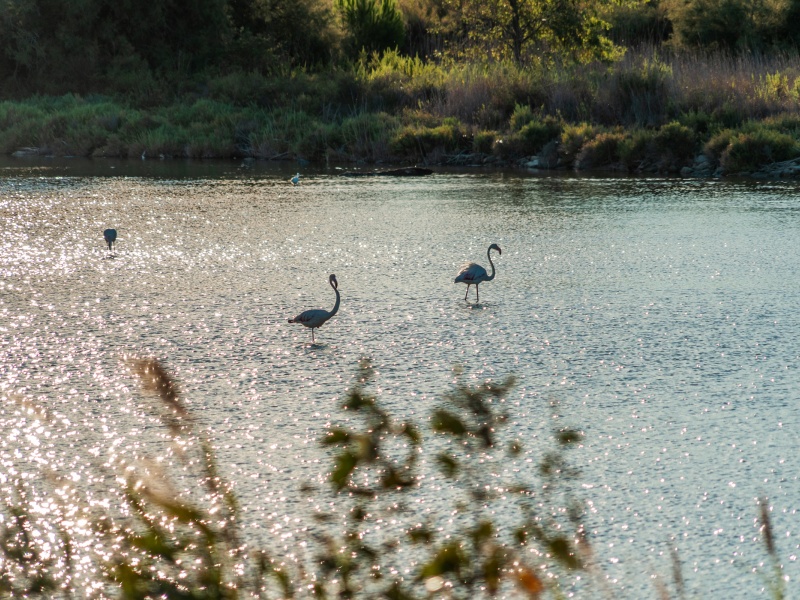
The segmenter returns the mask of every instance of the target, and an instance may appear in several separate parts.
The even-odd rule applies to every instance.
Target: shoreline
[[[158,157],[139,159],[127,157],[89,156],[61,156],[36,152],[30,147],[18,152],[0,156],[0,175],[4,170],[52,168],[70,170],[75,166],[81,175],[99,175],[98,170],[108,169],[110,174],[125,175],[122,171],[132,171],[137,174],[159,176],[158,171],[162,170],[173,173],[177,170],[209,169],[213,171],[232,169],[246,171],[255,168],[263,172],[274,171],[281,174],[294,174],[298,168],[312,173],[333,172],[342,177],[368,177],[379,176],[402,177],[425,177],[444,172],[458,172],[513,173],[537,176],[663,178],[709,180],[773,180],[791,181],[800,180],[800,157],[766,165],[753,172],[724,173],[720,167],[712,169],[706,156],[701,154],[696,157],[692,166],[684,166],[678,171],[639,170],[631,172],[617,166],[610,166],[587,169],[571,169],[563,165],[548,167],[538,155],[523,157],[512,161],[498,160],[492,155],[454,155],[436,163],[368,162],[361,161],[313,162],[297,157],[274,159],[243,157]],[[130,169],[134,164],[142,168]],[[112,173],[119,168],[120,173]]]

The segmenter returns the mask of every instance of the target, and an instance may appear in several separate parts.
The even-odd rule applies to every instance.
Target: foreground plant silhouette
[[[472,386],[463,383],[461,373],[457,373],[457,383],[431,417],[432,437],[424,439],[415,425],[394,422],[366,389],[374,374],[368,362],[363,361],[356,382],[341,407],[361,417],[361,429],[332,428],[321,442],[338,448],[330,481],[342,501],[350,504],[348,530],[340,544],[332,537],[326,538],[328,552],[320,557],[329,574],[339,575],[338,597],[352,598],[360,592],[392,598],[411,598],[418,595],[441,594],[451,597],[494,596],[505,586],[537,599],[548,590],[560,594],[559,574],[587,567],[588,547],[580,522],[582,508],[560,485],[578,475],[566,462],[564,451],[581,440],[581,433],[570,428],[556,431],[556,448],[546,453],[538,468],[543,484],[541,488],[501,480],[489,465],[501,465],[522,455],[523,448],[518,439],[504,442],[503,429],[508,420],[504,399],[516,382],[510,377],[498,383],[488,381]],[[422,480],[418,464],[424,446],[437,448],[435,463],[453,491],[452,505],[428,517],[428,523],[413,522],[404,530],[407,544],[369,546],[367,532],[403,510],[403,500],[417,499]],[[384,583],[385,563],[398,560],[394,552],[412,543],[418,547],[401,561],[413,558],[420,566],[410,578],[397,574]],[[491,513],[500,512],[519,521],[515,529],[495,522]],[[457,523],[449,531],[436,526],[435,521],[448,514],[455,514]],[[572,504],[566,519],[559,516],[555,500]]]
[[[176,382],[156,359],[145,359],[130,362],[145,391],[157,399],[156,411],[169,434],[171,456],[177,457],[172,467],[157,467],[157,461],[140,461],[119,467],[120,494],[110,500],[113,515],[84,498],[81,513],[91,517],[98,542],[106,548],[96,559],[107,595],[127,599],[341,598],[503,597],[566,598],[575,572],[586,576],[580,589],[593,598],[611,598],[583,526],[584,506],[572,488],[580,473],[567,461],[567,451],[581,443],[583,433],[568,427],[558,428],[549,447],[535,449],[542,459],[534,463],[510,430],[506,398],[514,386],[513,378],[468,385],[458,370],[452,388],[429,417],[430,430],[424,432],[412,423],[396,421],[368,390],[375,375],[368,361],[362,361],[355,382],[340,405],[355,425],[329,428],[320,440],[333,456],[327,487],[305,491],[331,501],[332,513],[318,512],[320,527],[297,543],[314,549],[311,560],[294,562],[248,546],[241,535],[239,508],[231,485],[220,475],[212,446],[182,401]],[[0,521],[0,597],[55,598],[92,597],[98,594],[76,590],[72,574],[73,544],[59,520],[49,526],[56,543],[48,546],[35,530],[42,525],[23,486],[18,486],[15,498],[7,499]],[[761,501],[761,530],[770,560],[770,572],[762,574],[774,599],[785,598],[783,575],[766,504]],[[679,561],[673,549],[674,581],[678,599],[686,597]],[[45,412],[26,407],[25,414],[46,423],[49,419]],[[197,484],[194,488],[178,484],[177,469]],[[654,590],[660,599],[671,598],[661,579]],[[71,484],[52,474],[45,478],[62,489]]]

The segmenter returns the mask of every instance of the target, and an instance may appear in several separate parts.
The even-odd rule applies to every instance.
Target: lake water
[[[344,178],[336,169],[303,172],[298,187],[287,183],[296,166],[145,162],[4,162],[0,163],[0,393],[4,398],[0,477],[4,488],[21,475],[35,488],[43,468],[64,474],[92,489],[103,484],[95,469],[110,457],[146,454],[148,432],[159,429],[124,362],[126,356],[156,356],[176,374],[188,403],[210,432],[224,473],[236,485],[249,534],[270,543],[301,528],[309,510],[298,490],[303,482],[324,483],[329,460],[317,442],[325,427],[346,420],[338,405],[364,356],[373,358],[380,398],[395,415],[422,423],[452,384],[454,364],[475,382],[514,374],[519,382],[508,400],[512,430],[535,460],[548,444],[554,424],[580,427],[586,439],[568,456],[581,470],[579,494],[589,503],[590,538],[614,598],[656,598],[655,573],[671,585],[670,546],[677,549],[689,597],[766,598],[767,555],[759,531],[758,498],[766,496],[790,597],[798,597],[800,530],[800,184],[620,178],[537,177],[520,173],[446,172],[423,178]],[[489,267],[485,254],[490,243],[501,246],[496,279],[480,286],[480,304],[452,279],[467,259]],[[332,308],[331,272],[338,278],[342,309],[315,334],[286,320],[306,308]],[[53,415],[48,428],[18,419],[11,396],[34,401]],[[439,510],[434,486],[420,489],[422,512]],[[109,226],[120,232],[114,258],[109,258],[101,233]]]

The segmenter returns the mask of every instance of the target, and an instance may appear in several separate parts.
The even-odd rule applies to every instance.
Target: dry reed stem
[[[761,498],[759,501],[761,527],[761,531],[764,537],[764,541],[768,552],[770,556],[777,560],[777,553],[774,540],[772,528],[769,516],[769,509],[766,498]]]
[[[132,359],[131,364],[134,372],[141,380],[144,390],[156,394],[171,414],[162,414],[162,419],[174,437],[186,432],[187,428],[191,426],[191,416],[179,398],[179,389],[174,380],[156,358],[146,358],[144,359]]]

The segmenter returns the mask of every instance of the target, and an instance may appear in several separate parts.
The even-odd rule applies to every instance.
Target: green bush
[[[399,121],[396,117],[385,113],[363,113],[344,120],[339,128],[344,152],[345,151],[348,159],[357,159],[364,158],[375,161],[387,159],[389,155],[388,140],[392,139],[400,126]]]
[[[740,133],[732,137],[729,144],[720,157],[720,163],[726,172],[734,173],[754,171],[767,164],[784,161],[797,157],[800,152],[797,142],[792,136],[765,128],[761,128],[749,133]]]
[[[342,15],[348,34],[347,42],[352,58],[363,52],[369,54],[390,49],[396,49],[403,45],[405,37],[405,25],[400,11],[395,0],[336,0],[336,4]]]
[[[469,148],[470,140],[459,123],[450,121],[437,127],[419,127],[407,126],[401,129],[391,141],[391,149],[393,153],[401,156],[426,158],[430,154],[455,152]]]
[[[565,125],[561,134],[559,148],[559,155],[564,163],[573,166],[576,158],[581,149],[587,141],[603,130],[592,125],[585,123],[574,125]]]
[[[782,113],[764,119],[761,123],[766,128],[792,135],[796,139],[800,139],[800,114],[796,113]]]
[[[662,155],[667,155],[672,157],[679,162],[688,160],[694,157],[697,149],[696,136],[694,131],[688,127],[677,122],[672,122],[660,128],[653,137],[653,142]]]
[[[729,146],[732,140],[738,133],[732,129],[723,129],[711,137],[705,144],[703,148],[704,154],[713,160],[718,164],[722,155]]]
[[[656,145],[654,141],[655,134],[653,130],[645,129],[637,129],[627,135],[618,143],[617,152],[622,165],[629,171],[633,171],[637,170],[647,163],[655,162],[657,153],[654,149]]]
[[[591,139],[587,140],[578,153],[575,160],[575,168],[579,170],[608,167],[620,162],[620,156],[618,150],[621,143],[625,138],[624,134],[620,132],[601,132]]]
[[[509,125],[511,133],[520,131],[525,126],[535,120],[536,116],[530,106],[517,104],[514,109],[509,121]]]
[[[704,136],[711,133],[716,125],[715,121],[710,114],[702,110],[691,110],[678,116],[677,122],[693,131],[700,136]]]
[[[482,154],[490,154],[492,150],[497,134],[495,131],[481,130],[474,134],[473,139],[473,151]]]
[[[519,154],[525,156],[536,154],[548,143],[560,137],[562,132],[563,126],[560,120],[554,117],[546,117],[540,121],[537,120],[529,122],[521,128],[517,134],[513,138],[517,145]]]

